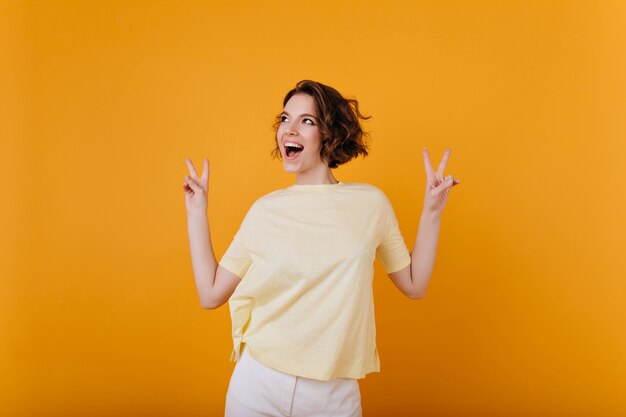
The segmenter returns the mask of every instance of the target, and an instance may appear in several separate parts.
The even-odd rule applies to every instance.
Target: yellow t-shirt
[[[229,300],[234,347],[230,360],[238,360],[242,343],[246,344],[251,357],[268,366],[288,374],[321,380],[340,378],[364,378],[368,372],[381,372],[377,348],[373,293],[374,259],[378,258],[387,273],[395,272],[409,265],[411,260],[391,204],[382,190],[370,184],[340,182],[336,184],[295,185],[271,192],[255,201],[220,261],[220,265],[242,278]]]

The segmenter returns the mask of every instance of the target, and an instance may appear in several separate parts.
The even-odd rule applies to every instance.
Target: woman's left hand
[[[456,179],[451,175],[443,176],[444,171],[451,151],[447,147],[436,172],[432,168],[427,149],[423,148],[424,163],[427,177],[426,182],[426,190],[424,200],[424,205],[423,209],[425,213],[440,215],[445,207],[449,193],[453,186],[458,184],[462,181]]]

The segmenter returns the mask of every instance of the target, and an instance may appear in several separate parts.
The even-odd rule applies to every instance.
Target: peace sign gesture
[[[452,175],[444,177],[443,175],[451,150],[447,148],[439,164],[437,171],[433,170],[426,147],[423,148],[424,163],[427,177],[426,182],[426,190],[424,200],[424,204],[423,211],[430,213],[440,215],[445,207],[449,193],[452,187],[459,184],[461,180],[454,179]]]
[[[188,214],[194,212],[206,213],[208,202],[208,189],[209,167],[208,159],[204,158],[204,162],[203,171],[201,177],[198,176],[194,167],[190,159],[185,159],[191,176],[185,176],[185,181],[183,184],[183,189],[185,192],[185,201],[186,209]]]

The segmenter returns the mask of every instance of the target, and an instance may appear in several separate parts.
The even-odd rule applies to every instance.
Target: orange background
[[[365,113],[374,116],[364,127],[372,133],[371,154],[336,170],[336,177],[345,182],[369,182],[383,189],[393,203],[409,250],[413,247],[426,180],[420,148],[427,146],[436,165],[448,145],[453,150],[446,171],[463,181],[452,193],[443,216],[436,267],[425,299],[414,302],[401,294],[376,264],[375,295],[381,371],[361,380],[364,416],[626,416],[626,302],[624,163],[626,128],[626,4],[622,2],[555,1],[335,2],[3,1],[0,10],[0,118],[1,238],[0,333],[0,416],[220,416],[234,362],[228,362],[232,346],[228,304],[216,310],[200,309],[191,269],[182,186],[188,156],[200,171],[203,156],[211,161],[209,216],[215,253],[219,260],[253,200],[270,191],[295,182],[269,154],[273,147],[271,125],[286,92],[302,79],[313,79],[335,87],[347,97],[356,97]]]

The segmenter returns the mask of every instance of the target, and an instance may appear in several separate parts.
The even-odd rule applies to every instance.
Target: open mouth
[[[285,146],[285,152],[286,156],[288,159],[292,159],[298,156],[301,151],[303,150],[303,146],[299,144],[295,143],[286,143]]]

